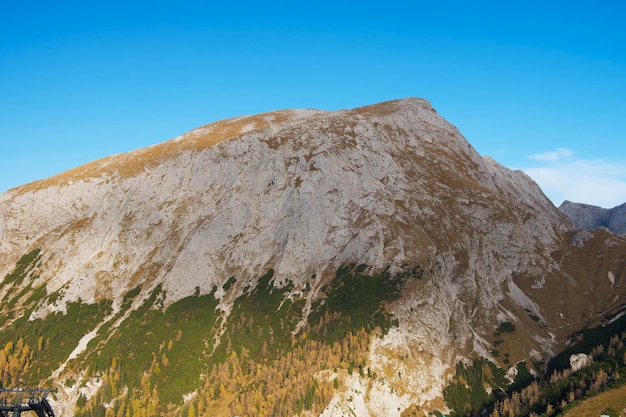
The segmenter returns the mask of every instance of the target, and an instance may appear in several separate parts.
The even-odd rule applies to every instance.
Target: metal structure
[[[0,417],[20,417],[22,412],[29,411],[34,411],[38,417],[56,417],[46,397],[53,389],[27,388],[0,388]]]

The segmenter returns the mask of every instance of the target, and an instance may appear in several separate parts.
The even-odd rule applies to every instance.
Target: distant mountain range
[[[613,233],[617,235],[622,235],[626,234],[626,203],[620,205],[610,209],[592,205],[572,202],[566,200],[560,205],[559,210],[565,214],[577,227],[588,230],[594,230],[600,227],[605,227]]]

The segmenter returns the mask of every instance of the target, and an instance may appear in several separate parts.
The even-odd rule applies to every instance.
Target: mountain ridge
[[[244,126],[244,130],[243,134],[251,137],[253,141],[257,140],[254,132],[246,127],[250,126],[249,117],[242,118],[229,119],[224,122],[218,122],[218,129],[203,127],[196,129],[185,135],[160,145],[156,145],[151,147],[114,158],[120,166],[125,167],[129,165],[133,167],[131,172],[118,170],[114,172],[122,178],[128,178],[135,177],[139,172],[136,167],[140,165],[146,177],[150,176],[150,171],[154,161],[158,161],[175,155],[180,158],[188,158],[186,152],[192,153],[198,143],[209,143],[210,146],[223,141],[220,128],[225,124],[229,124],[234,120],[239,127]],[[398,103],[409,103],[408,108],[421,108],[426,110],[419,113],[418,118],[422,123],[428,120],[428,116],[436,114],[427,102],[413,99],[402,101],[394,101],[372,106],[360,108],[354,111],[357,115],[371,111],[376,115],[382,109],[383,117],[389,114],[396,117],[398,113],[391,111],[392,108],[397,107]],[[485,163],[463,138],[461,141],[456,140],[444,142],[444,145],[454,145],[453,150],[462,153],[470,152],[473,157],[472,161],[463,161],[459,158],[458,162],[465,163],[470,162],[472,170],[477,165]],[[482,177],[482,181],[486,183],[485,185],[493,191],[497,186],[493,179],[498,178],[498,174],[502,172],[501,168],[491,163],[488,168],[483,168]],[[109,177],[110,171],[103,172],[99,170],[101,166],[108,167],[112,159],[107,158],[100,161],[96,161],[96,172],[102,172],[103,176],[94,180],[96,183],[112,181]],[[453,187],[463,186],[481,190],[480,180],[477,178],[469,180],[466,178],[460,177],[460,183],[447,184]],[[430,175],[440,170],[438,180],[444,184],[449,183],[454,176],[447,173],[453,168],[449,167],[445,167],[441,171],[436,164]],[[447,125],[445,134],[453,138],[462,138],[454,127]],[[534,189],[530,189],[527,183],[522,185],[534,195],[542,196],[539,188],[534,185]],[[549,207],[550,202],[544,197],[533,197],[535,201],[539,199],[543,205],[542,208]],[[370,172],[370,176],[373,177],[371,187],[379,187],[377,174]],[[521,188],[518,184],[526,182],[533,184],[531,180],[519,172],[516,176],[523,176],[521,182],[516,183],[517,188]],[[217,141],[212,141],[210,135],[217,130],[221,140]],[[66,178],[63,174],[59,179],[63,182],[69,184],[75,180]],[[275,132],[270,128],[267,135],[272,137],[280,133]],[[276,179],[268,177],[264,180],[268,184],[273,183]],[[135,164],[133,161],[129,164],[129,160],[133,159],[138,155],[139,164]],[[297,129],[297,126],[291,127],[290,123],[287,123],[287,129]],[[78,168],[78,173],[81,177],[84,173],[81,168]],[[339,263],[343,263],[358,260],[352,259],[347,259]],[[102,207],[104,212],[109,211],[110,207]],[[56,219],[59,217],[55,214],[56,215],[45,216]],[[356,184],[360,181],[355,177],[352,181]],[[342,117],[346,112],[340,112],[338,117]],[[433,139],[425,136],[427,143]],[[279,116],[284,116],[286,112],[279,112]],[[267,114],[260,117],[263,120],[268,117]],[[189,164],[194,162],[187,160],[183,162]],[[209,140],[204,137],[205,133],[209,135]],[[433,194],[430,190],[426,189],[427,194]],[[441,120],[435,119],[435,123],[441,123]],[[257,186],[263,187],[267,184],[257,184]],[[253,116],[252,119],[257,121],[258,117]],[[233,219],[232,223],[236,223],[238,219]],[[383,161],[382,164],[386,164],[390,161]],[[283,169],[285,168],[278,165],[278,169]],[[279,160],[275,161],[279,164],[283,162]],[[510,181],[512,177],[510,176],[506,179]],[[309,181],[305,186],[311,186]],[[318,274],[321,271],[311,271]],[[67,174],[74,174],[73,170]],[[176,181],[179,179],[174,177],[172,179]],[[336,146],[343,147],[342,143]],[[490,173],[492,178],[487,178]],[[296,111],[290,114],[298,114]],[[271,150],[272,144],[268,144]],[[114,163],[112,169],[116,169]],[[389,206],[387,210],[393,210]],[[301,154],[297,158],[302,158]],[[492,172],[487,170],[492,168]],[[123,201],[123,197],[118,198]],[[379,266],[383,265],[379,261]],[[284,127],[284,124],[278,124]],[[187,181],[193,181],[191,178]],[[159,220],[153,220],[155,223]],[[370,261],[364,263],[370,264]],[[438,150],[442,150],[441,146]],[[88,186],[91,184],[83,184]],[[28,189],[28,185],[24,188]],[[431,119],[429,122],[433,123]]]
[[[366,315],[385,329],[369,341],[366,360],[372,373],[385,376],[378,380],[328,369],[320,370],[316,381],[341,377],[348,391],[336,391],[319,414],[329,416],[360,410],[359,414],[397,415],[413,406],[446,411],[442,391],[458,363],[478,355],[508,369],[514,363],[546,360],[566,345],[570,334],[619,312],[625,295],[623,239],[601,231],[578,233],[526,174],[504,168],[491,158],[480,156],[453,125],[444,120],[424,99],[404,99],[343,111],[288,110],[230,119],[198,128],[164,143],[98,161],[45,180],[19,187],[0,195],[0,273],[8,277],[26,254],[39,250],[26,285],[5,278],[0,294],[7,301],[12,290],[23,295],[24,308],[4,305],[5,313],[19,323],[22,313],[32,322],[71,315],[76,305],[110,307],[75,342],[74,356],[53,369],[65,399],[62,407],[70,413],[81,395],[100,399],[98,391],[88,393],[67,381],[78,378],[85,384],[94,384],[104,376],[81,368],[99,349],[124,354],[105,342],[132,330],[126,325],[133,316],[215,297],[215,331],[202,342],[218,353],[227,344],[222,338],[236,337],[232,321],[254,297],[265,296],[267,303],[280,293],[286,306],[294,306],[288,332],[301,340],[313,317],[323,324],[350,313],[341,308],[366,308],[357,301],[382,305]],[[387,298],[373,300],[354,286],[354,302],[340,290],[356,283],[390,291]],[[501,323],[515,323],[515,336],[493,335]],[[384,285],[399,278],[400,291]],[[274,334],[281,334],[283,322],[272,327]],[[237,355],[259,347],[247,344]],[[104,328],[108,337],[97,343]],[[257,330],[270,340],[266,329]],[[507,351],[505,359],[495,351]],[[159,346],[153,355],[164,354]],[[333,305],[333,297],[344,301]]]
[[[594,230],[600,227],[605,227],[613,233],[618,235],[622,235],[626,234],[626,203],[617,206],[612,208],[608,209],[593,205],[573,202],[566,200],[559,206],[559,210],[562,212],[578,227],[589,230]]]

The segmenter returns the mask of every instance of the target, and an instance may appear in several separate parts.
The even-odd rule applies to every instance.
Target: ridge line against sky
[[[347,109],[398,98],[425,97],[442,116],[455,125],[481,155],[489,155],[506,167],[526,171],[557,206],[565,199],[609,208],[626,202],[626,28],[626,5],[614,1],[494,2],[426,1],[354,2],[240,2],[229,4],[190,1],[164,2],[130,1],[87,2],[77,1],[4,2],[0,14],[0,191],[60,173],[93,160],[162,142],[194,128],[224,118],[288,108]]]

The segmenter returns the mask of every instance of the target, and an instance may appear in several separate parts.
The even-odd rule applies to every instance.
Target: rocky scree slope
[[[604,232],[577,233],[524,172],[507,170],[492,159],[480,156],[454,127],[446,121],[423,99],[404,99],[345,111],[289,110],[231,119],[204,126],[167,142],[90,163],[48,179],[10,190],[0,196],[0,276],[9,276],[23,255],[40,249],[35,272],[19,301],[29,301],[28,321],[67,312],[72,303],[109,303],[111,308],[75,346],[74,359],[94,348],[88,344],[102,327],[112,334],[126,316],[115,315],[128,307],[128,292],[139,290],[130,309],[137,309],[159,288],[161,299],[155,306],[166,307],[193,295],[214,294],[218,313],[227,318],[238,299],[249,292],[267,271],[273,271],[271,286],[287,291],[286,298],[304,303],[299,324],[291,330],[297,336],[306,325],[308,314],[319,308],[340,267],[359,264],[365,273],[418,277],[404,282],[400,297],[384,306],[397,321],[396,326],[371,342],[367,363],[378,378],[373,381],[354,373],[344,379],[346,389],[335,392],[321,415],[396,415],[411,407],[446,410],[442,392],[458,361],[482,355],[506,370],[519,361],[540,362],[564,347],[570,334],[617,312],[624,303],[624,240]],[[65,361],[53,373],[59,384],[58,406],[71,413],[79,397],[94,395],[68,380],[84,378],[83,386],[97,386],[98,377],[85,371],[70,373]],[[506,337],[494,336],[494,330],[503,322],[515,324],[515,334]],[[0,294],[5,301],[16,286],[3,285]],[[43,288],[46,295],[33,302],[33,291]],[[499,351],[508,353],[505,359],[494,352],[496,338]]]

